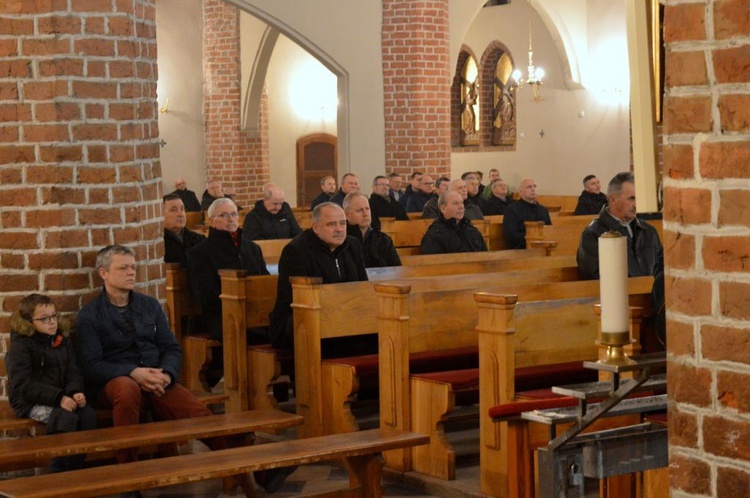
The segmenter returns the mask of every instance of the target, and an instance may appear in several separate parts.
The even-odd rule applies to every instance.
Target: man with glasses
[[[422,213],[425,205],[434,195],[434,186],[435,184],[432,177],[428,175],[423,175],[416,190],[413,195],[410,196],[408,200],[406,209],[407,213],[414,212]]]
[[[408,220],[408,217],[402,205],[391,195],[389,182],[387,178],[383,176],[376,176],[373,181],[372,188],[372,193],[369,199],[369,204],[371,212],[371,225],[374,230],[380,230],[380,217],[390,217],[399,220]]]
[[[220,198],[213,202],[208,210],[210,225],[208,238],[189,250],[187,256],[190,279],[194,295],[200,304],[204,321],[213,339],[221,341],[222,337],[221,288],[221,280],[218,272],[222,269],[245,269],[249,275],[261,275],[268,274],[261,248],[251,240],[243,239],[242,232],[238,225],[238,211],[234,202],[227,198]]]
[[[284,191],[276,185],[269,183],[263,187],[264,198],[256,202],[254,209],[246,216],[243,226],[243,238],[249,240],[289,239],[302,232],[288,203],[284,202]]]

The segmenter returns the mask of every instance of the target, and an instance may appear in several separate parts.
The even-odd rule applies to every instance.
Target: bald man
[[[253,210],[247,214],[243,224],[243,238],[249,240],[290,239],[302,232],[296,220],[289,204],[284,201],[284,191],[276,185],[270,183],[263,186],[263,199],[257,201]]]
[[[526,178],[521,181],[519,188],[520,197],[519,201],[511,204],[506,208],[503,223],[503,231],[507,249],[526,249],[526,228],[524,223],[527,221],[542,221],[548,225],[552,225],[548,210],[537,202],[537,184],[535,180],[531,178]]]
[[[177,178],[175,181],[175,190],[167,195],[176,195],[180,197],[184,205],[186,212],[201,212],[201,206],[200,202],[197,198],[197,195],[192,191],[187,189],[186,182],[183,178]]]

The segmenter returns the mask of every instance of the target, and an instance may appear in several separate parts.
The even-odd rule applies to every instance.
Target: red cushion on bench
[[[567,396],[557,396],[552,398],[525,400],[502,404],[490,408],[489,412],[490,418],[506,418],[519,416],[522,412],[554,408],[558,408],[576,406],[578,402],[575,398]]]
[[[446,350],[411,353],[409,371],[415,373],[433,372],[447,365],[455,369],[474,368],[478,366],[478,349],[474,347],[465,347]],[[360,390],[377,389],[378,385],[379,358],[378,354],[366,355],[327,359],[325,362],[350,366],[354,368],[359,379]]]
[[[455,370],[416,374],[411,376],[443,383],[450,383],[453,391],[472,390],[476,390],[479,386],[479,368],[470,368],[472,369]]]
[[[567,362],[515,368],[515,388],[517,392],[522,391],[531,391],[537,389],[547,388],[553,385],[560,385],[575,384],[587,382],[593,382],[598,380],[598,372],[591,369],[584,369],[582,361]]]

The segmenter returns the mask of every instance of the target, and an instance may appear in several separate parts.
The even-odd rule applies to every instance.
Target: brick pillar
[[[269,151],[267,113],[268,105],[266,91],[262,97],[259,128],[260,133],[253,136],[241,129],[241,83],[239,16],[240,10],[219,0],[203,0],[204,31],[203,35],[204,65],[204,105],[206,168],[207,179],[220,179],[225,187],[234,188],[236,201],[248,210],[261,196],[262,186],[269,181]]]
[[[666,252],[669,367],[670,480],[673,496],[748,496],[750,485],[750,281],[750,103],[750,0],[706,0],[690,2],[668,0],[665,11],[666,73],[667,92],[664,127],[665,199],[665,248]]]
[[[160,170],[156,108],[156,44],[154,18],[154,0],[48,1],[4,0],[0,4],[0,230],[0,331],[8,332],[8,318],[24,295],[36,291],[52,295],[61,311],[72,314],[98,291],[99,280],[92,268],[97,250],[115,241],[135,248],[139,262],[139,290],[158,297],[163,297]]]
[[[382,39],[384,89],[386,169],[407,175],[416,170],[438,175],[450,173],[450,104],[451,79],[449,35],[449,0],[428,0],[417,2],[402,0],[383,0]]]

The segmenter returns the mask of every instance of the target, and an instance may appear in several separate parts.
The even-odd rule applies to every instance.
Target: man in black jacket
[[[435,189],[435,183],[430,175],[422,175],[417,189],[409,198],[406,205],[406,213],[416,212],[419,213],[423,212],[425,206],[430,199],[437,196],[434,191]]]
[[[594,175],[587,175],[583,180],[584,189],[579,197],[574,213],[576,215],[599,214],[602,208],[607,205],[608,201],[607,196],[601,192],[601,184],[598,178]]]
[[[380,230],[380,217],[390,217],[399,220],[408,220],[408,215],[401,204],[397,202],[390,191],[388,179],[383,176],[376,176],[373,181],[372,190],[372,194],[369,200],[369,204],[371,212],[372,222],[371,224],[374,229]]]
[[[238,216],[237,207],[231,199],[219,198],[209,207],[208,216],[211,225],[207,239],[188,251],[188,264],[191,284],[195,298],[200,302],[203,319],[213,339],[222,340],[222,310],[220,297],[221,289],[221,280],[218,272],[222,269],[245,269],[249,275],[261,275],[268,274],[260,247],[250,240],[243,239],[242,230],[238,228]]]
[[[490,185],[490,196],[485,200],[482,209],[485,216],[497,215],[504,215],[507,208],[514,200],[508,195],[508,188],[506,183],[501,179],[499,178],[492,181]]]
[[[354,173],[347,173],[342,176],[341,185],[338,191],[331,197],[330,201],[342,206],[345,196],[351,192],[360,191],[360,184],[359,179]]]
[[[214,201],[220,198],[226,198],[233,200],[232,194],[225,190],[220,180],[212,180],[207,184],[207,188],[202,195],[201,204],[202,211],[207,211],[208,209]],[[238,211],[244,209],[235,203]]]
[[[345,197],[343,206],[348,224],[348,235],[358,239],[362,246],[366,268],[378,267],[401,266],[401,262],[391,238],[385,234],[371,226],[371,215],[370,205],[366,196],[358,192],[352,192]]]
[[[461,252],[472,252],[487,251],[486,241],[480,231],[472,225],[471,221],[464,217],[465,208],[461,194],[455,191],[450,191],[440,195],[438,202],[440,214],[430,226],[424,236],[421,243],[421,254],[439,254]]]
[[[256,202],[254,209],[246,216],[243,226],[243,238],[251,241],[258,240],[281,239],[292,238],[302,232],[296,220],[289,204],[284,201],[284,191],[275,185],[268,183],[263,188],[264,198]]]
[[[312,227],[304,231],[287,244],[282,251],[278,266],[279,273],[276,303],[271,315],[269,334],[274,347],[292,349],[294,345],[294,336],[293,315],[291,305],[293,301],[292,287],[289,278],[293,276],[321,277],[324,284],[344,282],[367,281],[367,276],[361,247],[357,239],[347,236],[347,221],[343,209],[335,203],[327,202],[316,207],[312,215]]]
[[[165,252],[164,261],[167,263],[178,263],[183,268],[187,267],[187,251],[205,239],[204,235],[191,231],[186,228],[186,223],[185,208],[182,200],[178,195],[171,193],[163,197],[164,230]]]
[[[197,198],[196,193],[186,188],[186,181],[182,178],[175,179],[175,191],[171,192],[181,198],[187,212],[201,212],[201,205]]]
[[[311,203],[311,210],[321,203],[330,201],[332,197],[336,192],[336,179],[332,176],[329,175],[322,178],[320,182],[322,192],[315,197]]]
[[[524,222],[529,221],[542,221],[548,225],[552,225],[548,210],[537,202],[537,185],[534,179],[526,178],[521,181],[519,191],[521,199],[517,202],[511,204],[505,211],[503,222],[503,233],[507,249],[526,249],[526,228]]]
[[[577,254],[578,269],[582,279],[599,279],[599,261],[598,238],[607,231],[616,231],[627,237],[628,276],[656,276],[663,271],[663,248],[656,229],[644,221],[636,218],[636,205],[634,179],[632,172],[623,172],[616,175],[609,183],[607,192],[608,206],[602,207],[598,217],[592,221],[582,234]]]

